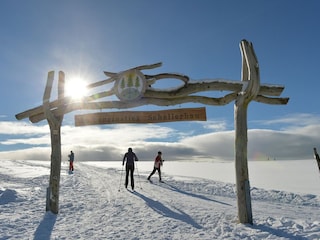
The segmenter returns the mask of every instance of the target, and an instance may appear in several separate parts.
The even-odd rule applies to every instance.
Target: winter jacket
[[[133,152],[128,152],[124,155],[123,162],[123,166],[126,159],[126,165],[134,166],[132,165],[134,165],[134,161],[138,161],[138,159],[135,153]]]
[[[157,155],[156,159],[155,157],[154,167],[158,169],[162,166],[162,163],[163,161],[160,155]]]
[[[73,162],[74,160],[74,153],[72,152],[69,156],[69,161]]]

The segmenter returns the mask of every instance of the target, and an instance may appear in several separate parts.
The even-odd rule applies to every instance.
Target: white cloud
[[[32,148],[24,149],[12,151],[1,151],[0,154],[0,159],[11,159],[16,160],[14,159],[31,160],[50,160],[51,151],[50,147],[34,147]]]
[[[215,131],[223,131],[227,129],[227,123],[224,121],[205,121],[207,122],[203,122],[202,124],[205,129],[209,129]]]
[[[61,132],[63,158],[65,158],[70,150],[76,151],[77,160],[121,160],[128,147],[132,147],[141,160],[152,160],[159,149],[164,153],[164,157],[170,159],[194,159],[205,158],[234,160],[234,130],[225,131],[226,123],[212,121],[205,124],[196,124],[197,128],[191,129],[190,124],[185,131],[174,129],[162,124],[132,125],[120,124],[116,125],[76,127],[67,125],[62,127]],[[262,121],[266,124],[286,123],[286,127],[280,130],[262,129],[248,129],[248,160],[263,159],[304,159],[313,157],[313,149],[320,142],[318,116],[300,114],[269,121]],[[0,151],[0,158],[11,159],[46,159],[50,154],[50,136],[48,126],[33,125],[20,122],[0,122],[2,140],[0,144],[7,145],[24,144],[32,147],[13,151]],[[208,134],[208,129],[215,131]]]
[[[315,125],[319,123],[320,121],[320,116],[318,115],[303,113],[295,113],[297,114],[292,114],[284,116],[275,119],[269,120],[252,121],[267,126],[276,125],[281,124],[287,126],[285,129],[298,126],[304,126]]]
[[[49,135],[44,135],[39,137],[21,138],[13,139],[9,139],[2,141],[0,141],[1,144],[6,145],[24,144],[27,145],[49,145],[50,147],[50,135],[48,134]]]
[[[205,134],[194,136],[188,137],[180,142],[185,146],[196,149],[200,152],[206,157],[232,159],[234,155],[234,131],[226,131],[222,132],[217,132]]]
[[[32,125],[31,123],[27,122],[22,122],[14,121],[16,122],[6,121],[0,121],[0,134],[20,135],[32,135],[41,134],[50,133],[49,127],[46,125],[41,126],[37,125]]]
[[[149,139],[161,139],[169,137],[171,134],[175,134],[175,130],[169,128],[156,125],[116,125],[106,128],[97,127],[93,126],[79,127],[74,127],[68,126],[62,127],[62,136],[64,140],[64,144],[71,144],[96,146],[117,145],[122,145],[122,143],[131,143],[142,141],[146,141]]]

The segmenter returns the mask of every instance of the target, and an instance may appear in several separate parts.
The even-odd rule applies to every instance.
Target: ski
[[[146,180],[150,183],[152,184],[155,183],[151,180]],[[164,181],[163,180],[159,180],[159,183],[164,183]]]

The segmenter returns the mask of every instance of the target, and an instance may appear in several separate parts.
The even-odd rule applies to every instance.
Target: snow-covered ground
[[[135,174],[135,192],[124,190],[124,179],[121,162],[75,162],[75,173],[70,176],[67,172],[67,163],[63,161],[60,185],[60,212],[56,215],[45,211],[46,191],[49,179],[50,165],[49,161],[20,161],[0,160],[0,239],[127,239],[266,239],[320,239],[320,175],[315,160],[295,161],[269,161],[249,162],[249,168],[254,225],[237,224],[237,206],[235,188],[235,174],[234,163],[205,161],[197,162],[175,162],[165,161],[163,169],[163,183],[159,183],[157,173],[152,178],[154,183],[149,183],[146,179],[153,166],[153,162],[138,162]]]

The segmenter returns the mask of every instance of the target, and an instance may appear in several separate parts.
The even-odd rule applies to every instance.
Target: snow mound
[[[17,192],[14,190],[10,189],[6,189],[4,190],[0,190],[0,205],[8,204],[8,203],[17,201],[18,199]]]

